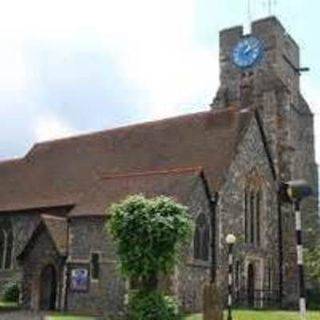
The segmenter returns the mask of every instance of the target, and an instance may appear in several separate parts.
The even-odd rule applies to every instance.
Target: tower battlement
[[[222,86],[228,89],[231,100],[237,99],[239,95],[239,90],[238,85],[241,81],[244,72],[248,71],[255,74],[255,82],[259,81],[259,78],[264,77],[268,79],[272,78],[281,82],[296,99],[300,88],[300,50],[298,45],[292,37],[288,33],[280,21],[276,17],[272,16],[266,18],[254,21],[251,25],[251,34],[245,34],[243,26],[236,26],[231,28],[225,29],[220,32],[220,81]],[[233,52],[236,45],[242,40],[251,36],[257,38],[263,45],[263,56],[261,60],[258,64],[251,68],[242,69],[236,66],[233,60]]]

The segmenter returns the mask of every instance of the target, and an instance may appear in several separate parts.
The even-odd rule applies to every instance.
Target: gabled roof
[[[139,173],[147,171],[157,171],[202,166],[207,176],[210,187],[216,190],[221,186],[244,133],[252,117],[252,112],[239,112],[234,108],[221,110],[201,112],[163,120],[151,122],[64,139],[37,144],[31,150],[23,159],[0,163],[0,211],[6,211],[23,210],[31,208],[61,205],[77,204],[83,194],[95,184],[101,175],[115,175],[128,172],[133,173]]]
[[[67,228],[67,220],[66,218],[48,215],[43,214],[39,223],[35,230],[33,232],[30,238],[18,256],[18,260],[22,260],[32,249],[36,243],[36,240],[39,234],[44,231],[47,232],[50,236],[57,251],[60,256],[66,256],[67,252],[68,241]]]
[[[108,210],[110,205],[123,200],[130,195],[141,194],[147,197],[166,196],[172,198],[180,203],[187,205],[192,197],[194,190],[199,183],[203,183],[200,176],[203,168],[188,168],[184,169],[179,169],[164,171],[153,171],[141,173],[124,174],[109,176],[105,176],[81,199],[79,203],[70,213],[70,217],[88,216],[92,215],[96,216],[109,214]]]

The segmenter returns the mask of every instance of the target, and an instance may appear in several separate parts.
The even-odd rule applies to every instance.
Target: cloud
[[[195,36],[196,28],[196,0],[166,0],[160,1],[138,0],[78,0],[58,1],[31,0],[25,3],[18,0],[0,3],[0,118],[7,121],[0,129],[0,144],[0,158],[24,154],[36,140],[40,140],[60,137],[79,132],[99,130],[125,124],[173,116],[182,113],[204,109],[211,101],[218,83],[218,56],[216,47],[205,47],[198,43]]]
[[[48,114],[37,117],[35,121],[34,128],[34,138],[36,142],[40,142],[45,141],[57,139],[74,135],[78,133],[77,131],[64,121],[53,115]]]
[[[146,104],[141,105],[140,111],[150,118],[157,119],[187,112],[193,109],[203,109],[209,104],[218,85],[218,55],[202,48],[194,46],[185,48],[177,47],[173,47],[170,51],[162,50],[158,48],[150,48],[137,57],[124,61],[119,60],[124,72],[129,75],[129,80],[145,91],[149,98]]]

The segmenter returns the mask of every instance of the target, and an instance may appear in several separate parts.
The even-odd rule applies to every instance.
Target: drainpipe
[[[210,278],[210,282],[213,283],[216,281],[217,265],[216,260],[216,219],[217,205],[219,197],[219,194],[216,192],[213,196],[210,190],[209,184],[207,180],[203,171],[201,171],[200,176],[203,182],[207,199],[209,200],[209,204],[211,216],[211,263]]]
[[[218,198],[218,193],[216,193],[215,196],[210,198],[211,219],[211,270],[211,283],[214,283],[216,280],[217,269],[216,244],[216,217]]]
[[[61,307],[63,311],[67,311],[68,307],[68,266],[69,248],[69,244],[70,246],[69,239],[69,219],[67,219],[67,242],[66,255],[63,260],[63,266],[62,285],[62,292]]]

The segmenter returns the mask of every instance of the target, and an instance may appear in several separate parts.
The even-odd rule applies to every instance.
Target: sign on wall
[[[76,291],[82,291],[80,292],[86,291],[88,290],[89,282],[89,273],[87,268],[82,268],[78,267],[80,268],[73,268],[71,271],[71,290]]]

